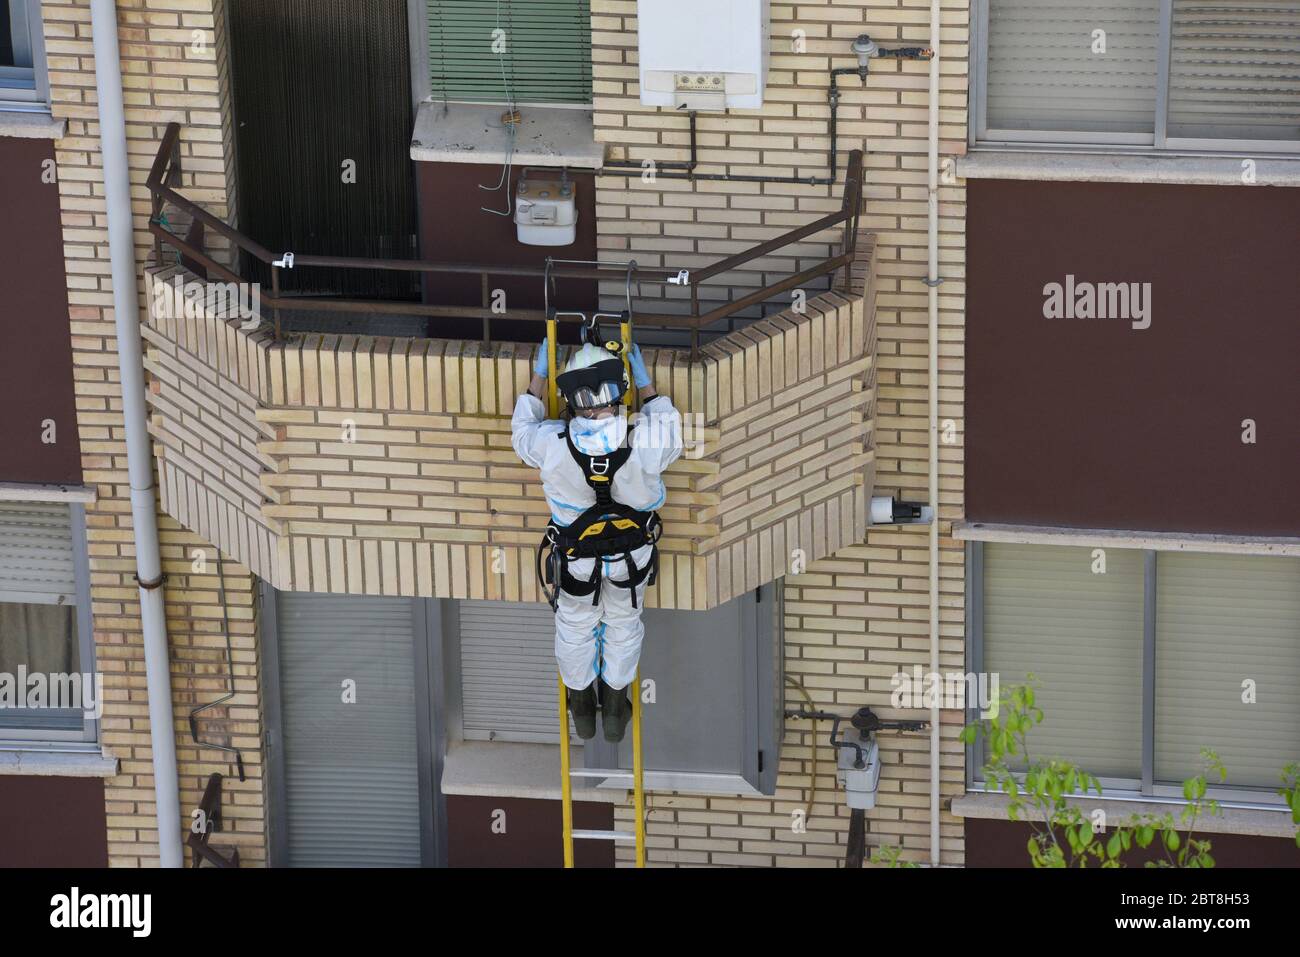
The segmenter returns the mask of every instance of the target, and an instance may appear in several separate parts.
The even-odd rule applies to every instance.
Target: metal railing
[[[445,262],[290,254],[279,256],[184,196],[177,188],[181,180],[180,123],[172,122],[167,126],[146,183],[151,196],[150,231],[154,238],[156,263],[162,265],[164,245],[172,248],[184,259],[226,282],[243,283],[245,279],[209,255],[205,247],[205,232],[210,230],[270,268],[271,294],[261,296],[262,303],[271,310],[275,337],[283,338],[282,313],[292,311],[414,316],[482,320],[484,342],[491,342],[491,319],[546,319],[545,309],[511,309],[507,315],[493,311],[490,298],[492,277],[535,277],[548,283],[557,277],[591,280],[626,280],[628,264],[582,264],[553,260],[535,266]],[[849,153],[841,209],[696,271],[631,265],[635,281],[689,286],[691,312],[686,315],[636,313],[637,325],[689,329],[693,352],[698,353],[700,330],[813,280],[847,268],[854,258],[862,195],[862,151]],[[478,275],[482,298],[479,306],[435,304],[416,302],[285,296],[281,290],[280,269],[299,267],[398,271],[431,274]],[[844,228],[839,253],[818,261],[815,265],[702,313],[700,285],[792,244],[841,224]],[[184,238],[167,228],[166,210],[170,206],[189,216],[192,225]]]

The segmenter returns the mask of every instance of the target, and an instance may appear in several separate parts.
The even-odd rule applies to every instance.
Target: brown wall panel
[[[105,799],[103,780],[96,778],[0,776],[0,867],[108,867]]]
[[[543,800],[447,795],[446,800],[449,867],[561,867],[563,863],[560,801]],[[609,830],[613,828],[613,806],[606,803],[574,802],[574,828]],[[575,841],[575,864],[579,867],[614,867],[614,846],[609,841]],[[498,833],[492,828],[498,812],[504,812],[504,833]]]
[[[1030,826],[1026,823],[980,819],[966,819],[964,823],[966,867],[1030,867],[1026,844],[1031,832]],[[1300,850],[1291,839],[1205,833],[1198,836],[1211,842],[1211,854],[1218,867],[1300,867]],[[1143,867],[1146,861],[1157,859],[1158,852],[1150,850],[1124,857],[1128,867]]]
[[[0,232],[0,378],[0,481],[80,484],[81,470],[72,373],[71,342],[58,183],[43,182],[44,162],[54,158],[53,140],[0,137],[0,207],[5,217]],[[42,442],[43,421],[55,422],[55,443]]]
[[[976,521],[1126,529],[1300,536],[1300,189],[994,181],[970,181],[968,190],[967,437],[967,520]],[[1151,283],[1151,326],[1140,331],[1123,319],[1047,319],[1043,314],[1045,284],[1064,283],[1068,274],[1080,281]],[[1243,419],[1255,419],[1259,439],[1252,446],[1241,441]]]
[[[480,185],[495,186],[501,177],[501,167],[489,165],[416,162],[420,215],[420,246],[422,259],[448,262],[542,266],[546,258],[595,260],[596,256],[595,180],[591,173],[569,172],[577,191],[578,220],[575,243],[553,248],[519,243],[513,218],[484,213],[483,208],[504,211],[508,194],[512,203],[520,172],[517,166],[512,172],[509,192],[480,190]],[[482,302],[479,277],[441,274],[425,279],[425,302],[477,306]],[[507,309],[540,309],[543,305],[542,278],[495,278],[491,279],[491,288],[505,289]],[[553,302],[560,309],[589,310],[597,304],[597,283],[589,281],[561,280],[557,285]],[[541,341],[541,323],[503,319],[493,321],[494,338],[517,341]],[[479,325],[477,320],[463,333],[477,338]],[[535,179],[548,174],[536,170],[530,177]]]

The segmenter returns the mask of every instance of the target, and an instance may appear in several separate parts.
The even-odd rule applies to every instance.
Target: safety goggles
[[[565,397],[570,407],[576,411],[587,411],[616,404],[622,400],[627,388],[626,377],[622,359],[612,358],[594,364],[586,368],[563,373],[557,379],[557,386]]]

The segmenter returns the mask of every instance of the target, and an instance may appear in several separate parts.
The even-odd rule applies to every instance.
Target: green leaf
[[[1181,844],[1181,840],[1177,831],[1172,829],[1164,831],[1164,842],[1167,848],[1172,852],[1177,851]]]
[[[1119,832],[1117,830],[1111,837],[1107,843],[1106,852],[1109,858],[1114,859],[1118,857],[1122,849],[1122,840]]]

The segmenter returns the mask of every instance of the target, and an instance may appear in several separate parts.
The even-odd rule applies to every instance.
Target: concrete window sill
[[[79,777],[114,777],[118,772],[118,760],[101,750],[25,750],[16,748],[12,750],[0,750],[0,775]]]
[[[442,788],[444,794],[557,800],[561,798],[558,745],[501,742],[465,741],[450,745],[444,761]],[[699,772],[687,773],[645,771],[645,791],[673,791],[708,795],[761,797],[758,791],[737,774]],[[573,800],[622,804],[630,790],[626,782],[608,786],[590,787],[575,781]],[[571,767],[583,767],[582,748],[571,748]]]
[[[442,788],[443,794],[555,800],[561,799],[559,745],[500,742],[466,741],[450,745],[444,761]],[[623,789],[574,788],[574,800],[621,803],[626,793]],[[582,749],[572,748],[571,761],[573,767],[582,767]]]
[[[513,153],[509,150],[510,138],[500,118],[507,109],[501,105],[456,103],[444,104],[440,101],[424,101],[418,108],[410,152],[412,160],[424,162],[501,165],[509,158],[514,166],[565,167],[576,169],[599,169],[604,163],[604,147],[595,141],[591,110],[535,106],[520,106],[521,121],[515,136]]]
[[[1198,832],[1293,839],[1296,829],[1286,808],[1275,810],[1223,807],[1220,814],[1199,816],[1195,827]],[[1118,823],[1137,814],[1162,815],[1173,811],[1177,820],[1177,810],[1183,805],[1180,801],[1126,800],[1089,798],[1070,800],[1071,804],[1087,810],[1102,809],[1110,822]],[[961,818],[1007,820],[1008,797],[1002,793],[969,792],[951,800],[952,815]]]
[[[1075,153],[986,148],[972,150],[969,154],[956,160],[957,177],[972,179],[1005,179],[1047,181],[1077,181],[1145,184],[1300,186],[1300,159],[1270,157],[1266,155],[1252,157],[1174,156],[1079,152]],[[1247,158],[1254,162],[1254,184],[1243,182],[1243,162]]]
[[[1129,548],[1168,551],[1289,557],[1300,557],[1300,538],[1241,536],[1200,533],[1182,533],[1010,525],[995,523],[958,521],[953,524],[953,537],[958,540],[1023,544]]]
[[[7,110],[0,107],[0,137],[47,139],[61,139],[66,133],[66,120],[56,119],[48,112],[31,112]]]
[[[87,486],[67,485],[54,485],[0,482],[0,501],[35,501],[92,504],[96,501],[97,494],[95,489]]]

